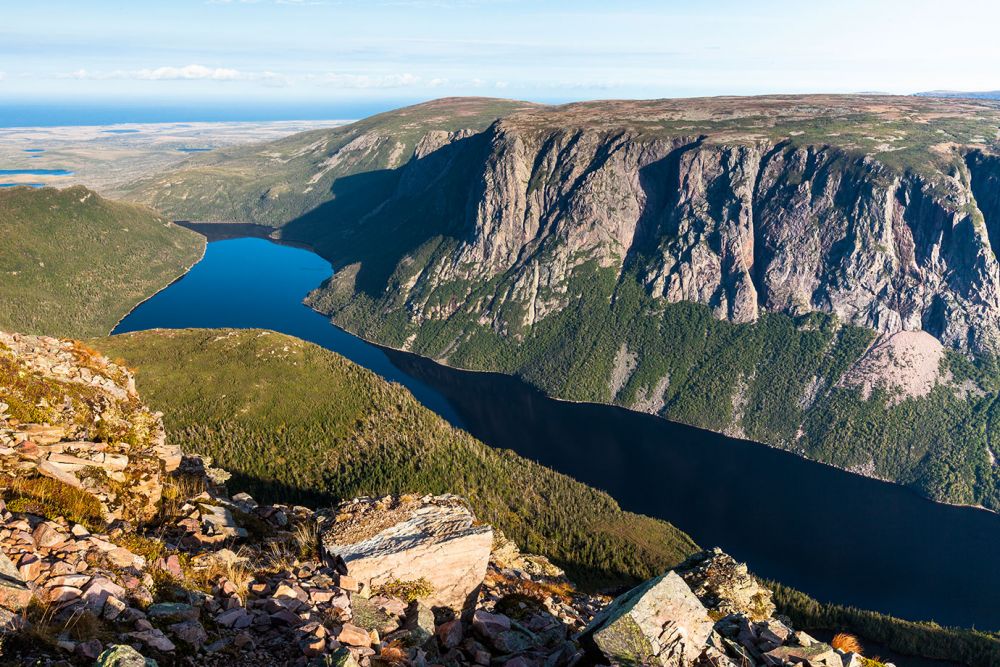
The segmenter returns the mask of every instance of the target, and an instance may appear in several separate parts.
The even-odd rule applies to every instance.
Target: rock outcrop
[[[660,665],[664,667],[681,667],[692,664],[701,654],[713,627],[708,612],[681,577],[671,571],[643,584],[615,600],[592,621],[585,634],[603,654],[615,664],[630,665]]]
[[[456,496],[359,499],[341,505],[320,523],[320,535],[324,558],[346,567],[346,574],[372,591],[422,580],[431,590],[423,599],[429,605],[447,607],[461,612],[473,605],[485,575],[493,542],[493,532],[489,526],[478,524],[467,504]]]

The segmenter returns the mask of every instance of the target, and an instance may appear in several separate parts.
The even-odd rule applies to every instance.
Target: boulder
[[[452,608],[457,611],[466,611],[471,607],[485,576],[493,539],[492,528],[478,524],[465,502],[456,496],[435,496],[374,499],[364,498],[344,503],[333,511],[321,513],[320,532],[324,558],[333,564],[344,564],[351,578],[375,590],[386,584],[424,580],[430,584],[430,591],[420,597],[427,606]]]
[[[685,667],[693,663],[703,651],[714,625],[705,608],[680,576],[671,571],[639,586],[616,599],[592,620],[584,631],[582,639],[591,650],[597,650],[613,663],[625,665],[660,665],[664,667]]]
[[[151,659],[146,658],[131,646],[124,644],[112,646],[99,655],[94,667],[157,667],[156,661]]]

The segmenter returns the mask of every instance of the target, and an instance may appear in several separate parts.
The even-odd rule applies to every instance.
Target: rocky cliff
[[[466,122],[460,113],[442,125],[448,100],[431,105],[434,127],[389,116],[354,129],[350,143],[312,145],[312,178],[331,180],[323,196],[302,207],[300,194],[311,186],[295,176],[276,194],[272,178],[247,181],[240,187],[275,200],[268,210],[297,211],[278,221],[282,238],[308,243],[334,262],[338,273],[308,299],[337,323],[366,337],[459,366],[515,373],[559,398],[608,402],[779,446],[858,472],[911,484],[934,498],[1000,507],[988,412],[997,388],[991,362],[1000,342],[1000,266],[993,248],[1000,239],[996,145],[1000,108],[992,102],[892,97],[817,96],[602,102],[505,110],[488,126]],[[225,177],[200,169],[179,170],[137,190],[176,214],[210,212],[210,190],[227,187]],[[389,163],[381,153],[401,136],[411,143]],[[268,159],[300,159],[286,146]],[[242,155],[233,168],[264,164]]]

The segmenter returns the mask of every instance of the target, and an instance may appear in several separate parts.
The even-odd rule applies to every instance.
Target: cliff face
[[[579,131],[531,132],[500,122],[488,131],[489,151],[473,184],[461,228],[453,247],[413,273],[411,258],[404,258],[403,300],[408,317],[415,322],[449,316],[474,289],[474,284],[502,277],[510,288],[492,295],[484,313],[502,334],[505,324],[495,319],[512,302],[524,307],[523,325],[529,327],[566,303],[566,276],[589,260],[620,275],[634,271],[651,296],[672,303],[685,301],[707,305],[716,317],[739,323],[756,321],[762,311],[797,314],[818,311],[835,314],[839,320],[885,333],[925,330],[950,347],[975,351],[994,351],[1000,322],[1000,273],[991,242],[1000,232],[989,224],[999,213],[1000,162],[977,153],[933,179],[912,173],[897,174],[874,159],[833,148],[761,142],[747,145],[705,143],[704,137],[648,138],[624,132]],[[461,280],[467,287],[442,310],[434,290]],[[428,182],[419,172],[441,166],[415,163],[402,171],[404,183]]]

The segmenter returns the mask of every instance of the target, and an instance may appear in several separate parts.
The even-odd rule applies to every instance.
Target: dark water
[[[220,327],[272,329],[310,341],[332,350],[392,381],[403,384],[423,403],[457,425],[462,425],[462,420],[443,397],[422,382],[410,377],[396,368],[382,350],[330,325],[327,319],[300,303],[307,293],[332,275],[332,269],[328,262],[311,252],[254,238],[240,238],[209,243],[203,260],[193,267],[189,273],[135,309],[115,328],[114,333],[160,328],[213,328]]]
[[[63,169],[16,169],[6,170],[0,169],[0,176],[29,175],[71,176],[74,172]]]
[[[304,294],[330,275],[330,265],[307,250],[279,246],[259,238],[210,242],[205,258],[187,276],[137,308],[115,332],[161,327],[261,327],[275,329],[316,342],[410,388],[423,403],[491,445],[511,449],[610,493],[627,509],[667,519],[690,534],[700,545],[719,545],[763,576],[780,580],[823,600],[870,608],[906,618],[1000,630],[1000,517],[984,511],[933,504],[898,486],[864,478],[758,445],[609,406],[564,403],[550,399],[508,376],[457,371],[408,354],[379,349],[329,325],[324,318],[299,304]]]

